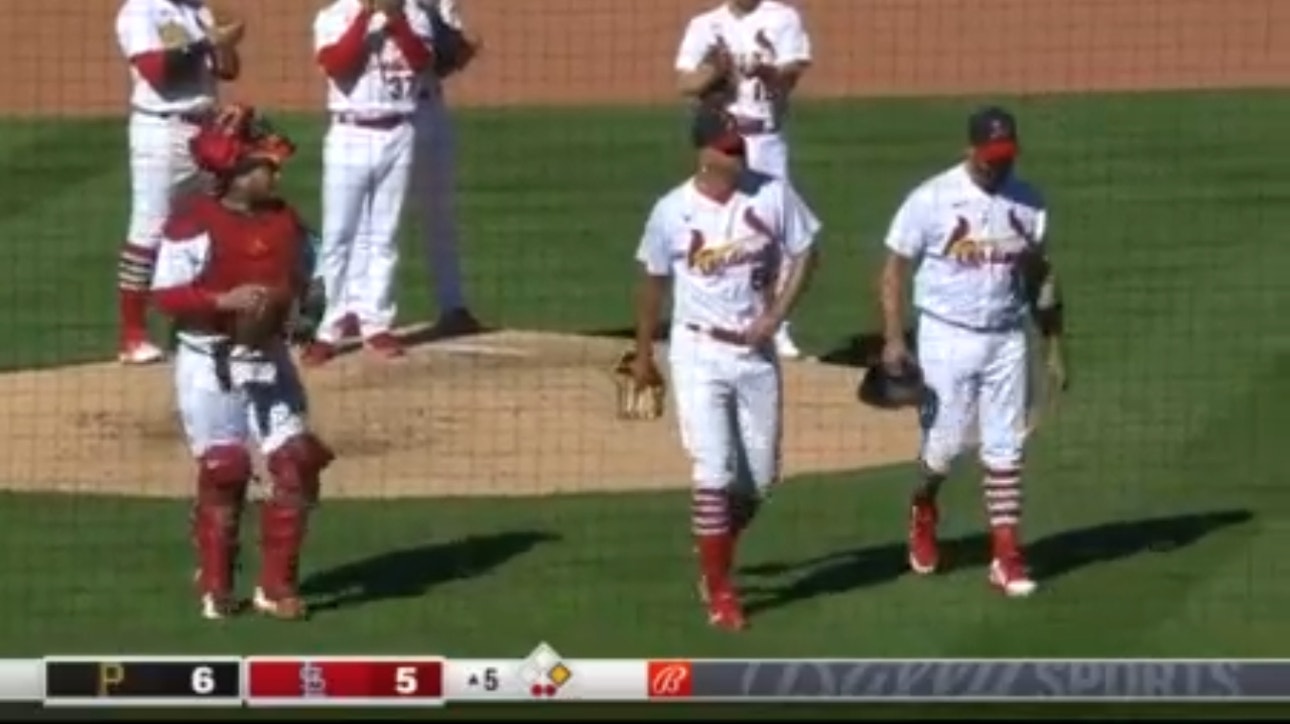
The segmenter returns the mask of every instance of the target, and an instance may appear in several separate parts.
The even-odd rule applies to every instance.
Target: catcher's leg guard
[[[273,483],[273,493],[262,505],[260,524],[261,572],[254,603],[262,612],[282,618],[301,618],[305,612],[297,592],[300,553],[307,530],[307,520],[311,508],[318,501],[321,473],[334,459],[334,453],[314,435],[307,433],[293,437],[269,455],[267,463]]]
[[[207,618],[218,618],[227,612],[232,600],[233,582],[238,550],[240,523],[246,493],[253,471],[249,455],[242,445],[218,445],[204,451],[198,460],[197,494],[192,513],[192,534],[198,557],[197,586],[203,597],[203,609]]]

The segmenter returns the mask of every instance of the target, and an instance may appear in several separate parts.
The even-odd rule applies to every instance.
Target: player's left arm
[[[792,186],[786,182],[781,182],[782,197],[779,221],[782,249],[788,261],[780,270],[785,277],[771,306],[770,313],[777,323],[787,319],[808,288],[818,264],[819,253],[816,240],[822,228],[821,222]]]
[[[762,80],[775,95],[783,97],[791,93],[811,66],[812,60],[812,50],[810,37],[799,13],[793,12],[785,17],[785,21],[772,33],[771,41],[777,53],[775,64],[759,68],[759,74]]]
[[[1064,338],[1065,334],[1065,303],[1055,264],[1052,259],[1046,237],[1048,220],[1046,208],[1036,212],[1031,235],[1033,242],[1030,259],[1026,261],[1021,272],[1025,277],[1031,316],[1043,339],[1046,363],[1050,375],[1061,389],[1066,389],[1069,385]]]

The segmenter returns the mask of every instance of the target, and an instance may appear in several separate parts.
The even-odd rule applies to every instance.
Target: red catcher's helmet
[[[279,133],[251,106],[232,104],[220,108],[189,142],[190,154],[199,168],[219,178],[226,179],[240,174],[261,163],[268,163],[279,167],[295,153],[295,146],[287,137]]]

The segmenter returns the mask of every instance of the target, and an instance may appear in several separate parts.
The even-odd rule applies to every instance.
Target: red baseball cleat
[[[1037,591],[1038,585],[1030,576],[1020,553],[1015,553],[1006,557],[994,558],[990,566],[988,579],[991,585],[1008,597],[1026,597]]]
[[[330,343],[315,340],[307,345],[301,355],[300,361],[303,366],[308,367],[320,367],[330,361],[336,356],[337,352],[336,346]]]
[[[916,498],[911,506],[908,537],[909,564],[912,571],[921,575],[927,575],[935,572],[939,564],[939,550],[937,538],[937,528],[939,513],[935,501],[928,498]]]
[[[740,602],[736,593],[730,589],[716,592],[711,592],[708,607],[708,623],[716,628],[732,631],[741,631],[747,628],[747,622]]]
[[[388,332],[383,332],[374,335],[365,340],[365,345],[367,349],[384,358],[391,359],[404,356],[405,352],[403,344],[392,334]]]

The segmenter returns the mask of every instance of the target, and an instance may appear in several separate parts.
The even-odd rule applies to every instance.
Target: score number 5
[[[400,666],[395,669],[395,690],[397,694],[406,696],[419,694],[420,687],[419,672],[418,667],[410,666]]]

